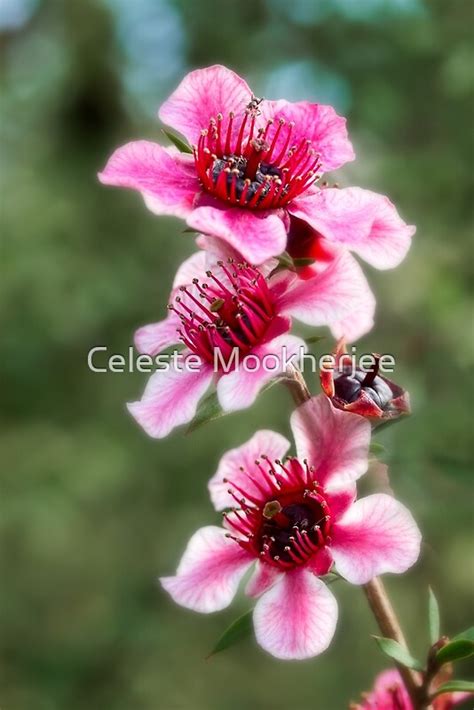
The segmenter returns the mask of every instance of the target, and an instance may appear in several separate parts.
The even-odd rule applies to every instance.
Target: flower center
[[[181,327],[178,331],[182,342],[194,353],[200,356],[205,362],[214,363],[216,349],[220,352],[220,364],[229,362],[236,347],[241,355],[245,355],[261,340],[274,316],[274,310],[270,292],[263,275],[255,268],[245,263],[235,263],[229,258],[227,265],[218,261],[219,271],[217,276],[213,271],[206,271],[207,281],[193,279],[193,287],[180,286],[181,295],[176,296],[175,303],[167,307],[177,313],[181,321]]]
[[[335,395],[346,403],[353,403],[359,396],[362,391],[371,398],[374,403],[383,410],[384,410],[393,398],[392,390],[382,377],[378,376],[378,359],[371,373],[358,369],[352,373],[350,366],[344,366],[342,373],[334,379],[334,383]]]
[[[203,188],[216,197],[232,204],[257,209],[269,209],[283,206],[303,192],[318,179],[317,171],[320,166],[318,155],[312,146],[311,140],[303,139],[298,143],[292,144],[293,122],[287,122],[281,117],[276,123],[270,118],[264,127],[256,127],[257,110],[246,108],[239,126],[234,113],[230,113],[225,123],[222,113],[210,119],[209,126],[202,131],[197,146],[193,147],[196,169]]]
[[[258,555],[261,560],[281,569],[289,569],[306,563],[319,550],[330,542],[331,513],[322,488],[314,478],[314,471],[305,460],[303,465],[295,458],[290,458],[284,463],[278,460],[272,463],[268,457],[262,455],[261,460],[255,462],[264,477],[262,482],[258,482],[248,474],[249,482],[261,492],[261,498],[253,495],[229,481],[229,492],[240,506],[224,516],[228,524],[239,536],[229,535],[243,547]]]

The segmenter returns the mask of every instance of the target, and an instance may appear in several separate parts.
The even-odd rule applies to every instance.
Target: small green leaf
[[[433,591],[430,586],[429,589],[428,612],[430,641],[432,645],[438,641],[440,637],[440,621],[439,606],[435,595]]]
[[[451,641],[456,641],[462,639],[466,639],[470,641],[474,642],[474,626],[472,626],[465,630],[466,631],[461,632],[452,638]]]
[[[233,622],[230,625],[219,639],[214,647],[207,657],[209,658],[217,653],[222,651],[237,643],[252,634],[252,610],[249,610]]]
[[[372,441],[369,448],[369,453],[373,454],[378,455],[382,454],[386,452],[386,448],[384,446],[377,442]]]
[[[193,152],[191,147],[183,140],[172,132],[162,128],[163,133],[166,135],[180,152],[185,153],[192,154]]]
[[[293,263],[295,267],[302,267],[307,266],[312,264],[316,261],[314,258],[304,257],[297,257],[293,259]]]
[[[443,646],[436,654],[436,661],[439,666],[444,664],[467,658],[474,654],[474,642],[467,638],[458,638],[460,639],[450,641],[447,645]]]
[[[461,680],[452,680],[443,684],[436,689],[432,694],[432,698],[445,693],[466,692],[474,693],[474,682]]]
[[[277,257],[280,266],[286,268],[294,269],[294,263],[292,257],[285,251]]]
[[[308,344],[316,343],[326,338],[326,336],[322,335],[313,335],[315,336],[310,336],[306,338],[305,337],[305,342]]]
[[[395,660],[397,662],[402,665],[419,671],[423,670],[423,666],[419,660],[415,658],[397,642],[391,639],[382,637],[375,636],[373,637],[384,654]]]
[[[186,434],[190,434],[198,428],[207,423],[227,415],[228,413],[223,410],[220,405],[218,400],[217,393],[214,391],[201,400],[196,413],[186,430]],[[261,395],[273,386],[278,380],[278,376],[276,376],[261,389],[259,394]]]
[[[373,433],[377,432],[378,433],[396,424],[404,421],[409,415],[408,413],[404,413],[403,415],[389,419],[383,420],[379,420],[379,424],[375,423],[373,425]]]
[[[219,403],[216,392],[212,392],[204,398],[199,405],[196,413],[186,430],[186,434],[192,432],[201,426],[209,422],[219,418],[225,414]]]

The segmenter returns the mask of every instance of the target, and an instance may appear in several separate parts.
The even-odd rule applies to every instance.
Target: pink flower
[[[258,431],[245,445],[225,453],[209,485],[210,495],[216,510],[232,509],[224,514],[224,528],[210,526],[198,530],[190,540],[175,576],[161,579],[162,584],[176,602],[188,608],[206,613],[223,609],[231,603],[243,575],[256,561],[256,567],[245,590],[248,595],[259,598],[254,609],[254,625],[257,641],[265,650],[279,658],[301,659],[317,655],[327,648],[334,634],[338,614],[336,600],[322,580],[335,563],[339,573],[352,584],[362,584],[379,574],[387,572],[402,573],[416,562],[420,548],[420,533],[409,511],[390,496],[378,493],[357,501],[355,481],[367,470],[370,424],[363,418],[335,409],[324,395],[320,395],[299,407],[292,415],[291,424],[296,444],[297,457],[284,458],[290,444],[284,437],[271,431]]]
[[[414,228],[405,225],[387,198],[358,188],[320,190],[314,185],[323,172],[333,170],[354,159],[354,153],[347,135],[345,119],[337,115],[331,106],[301,102],[255,100],[246,82],[236,74],[223,66],[217,65],[189,73],[159,111],[159,118],[182,133],[192,146],[193,156],[146,141],[131,142],[115,151],[99,178],[103,183],[139,190],[151,212],[182,217],[195,230],[221,238],[237,249],[250,262],[259,264],[285,250],[291,215],[304,221],[325,238],[354,251],[378,268],[390,268],[399,263],[407,251]]]
[[[413,710],[413,704],[403,683],[398,671],[394,669],[390,669],[382,672],[376,678],[373,690],[368,693],[363,694],[363,700],[361,704],[351,704],[351,710]],[[473,694],[462,692],[455,692],[440,695],[435,698],[432,704],[433,710],[449,710],[465,700]]]
[[[323,270],[306,281],[287,271],[264,277],[272,265],[268,264],[260,269],[230,258],[224,262],[218,257],[228,251],[218,248],[219,241],[207,239],[208,251],[202,251],[189,258],[178,271],[170,299],[169,314],[165,320],[140,328],[134,340],[138,351],[154,356],[175,343],[185,343],[180,358],[180,369],[159,370],[151,376],[141,400],[128,405],[131,413],[150,436],[158,438],[164,437],[176,426],[189,422],[195,415],[199,401],[214,380],[220,405],[226,412],[249,407],[255,400],[261,388],[275,376],[285,372],[290,356],[297,362],[306,347],[302,339],[289,334],[292,316],[304,323],[317,326],[328,325],[337,336],[349,331],[354,337],[366,332],[372,327],[375,302],[360,267],[350,254],[342,253]],[[191,354],[199,357],[199,366],[193,369],[183,367]],[[214,262],[213,268],[209,270],[208,261]]]

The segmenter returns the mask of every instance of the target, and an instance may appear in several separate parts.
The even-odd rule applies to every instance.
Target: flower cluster
[[[323,173],[337,169],[355,158],[344,121],[330,105],[257,99],[242,78],[223,66],[214,66],[189,73],[159,111],[160,120],[181,134],[170,148],[146,141],[132,142],[116,150],[99,176],[101,183],[138,190],[152,213],[180,217],[196,233],[197,250],[177,269],[165,318],[136,331],[136,350],[153,356],[172,346],[181,348],[180,358],[197,357],[198,368],[158,371],[151,376],[141,400],[129,404],[130,413],[150,436],[160,438],[194,418],[203,394],[213,386],[223,412],[250,407],[266,382],[287,372],[287,358],[304,349],[305,341],[291,332],[295,320],[311,326],[326,326],[339,342],[335,369],[321,371],[323,393],[302,403],[290,417],[297,455],[287,456],[290,444],[282,435],[261,429],[245,444],[224,454],[208,487],[213,505],[223,513],[223,525],[200,528],[191,539],[174,576],[161,578],[161,584],[177,603],[200,612],[214,612],[230,604],[246,571],[253,568],[245,593],[258,598],[253,615],[257,643],[276,657],[299,659],[316,655],[328,647],[336,628],[337,603],[326,582],[331,572],[358,586],[385,572],[402,573],[417,561],[421,535],[408,509],[387,494],[374,494],[357,500],[356,482],[367,470],[372,423],[409,411],[408,394],[377,372],[348,371],[339,366],[345,340],[356,340],[373,328],[375,300],[355,255],[379,270],[393,268],[405,257],[415,229],[404,222],[388,197],[357,187],[330,187],[319,181]],[[276,367],[271,372],[260,365],[270,355]],[[254,357],[255,367],[248,371],[240,359]]]

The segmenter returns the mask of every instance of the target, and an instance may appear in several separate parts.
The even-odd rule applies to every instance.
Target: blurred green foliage
[[[3,405],[1,442],[2,478],[1,702],[4,710],[221,710],[298,708],[302,710],[339,710],[368,687],[385,662],[369,635],[376,631],[361,591],[340,582],[334,587],[341,607],[335,642],[322,657],[305,663],[279,663],[248,641],[209,660],[204,659],[223,629],[250,605],[242,596],[231,609],[206,618],[176,607],[155,584],[155,575],[172,573],[189,535],[200,525],[215,522],[205,485],[223,451],[244,441],[259,426],[288,433],[289,397],[282,387],[271,388],[251,410],[207,425],[188,437],[181,430],[162,442],[148,439],[126,413],[124,403],[140,395],[146,375],[93,374],[87,369],[86,354],[93,345],[106,344],[112,352],[126,352],[136,326],[162,318],[172,276],[181,260],[193,250],[192,238],[176,220],[151,216],[137,195],[101,187],[95,176],[114,147],[132,138],[163,139],[153,113],[188,69],[221,61],[245,75],[258,95],[331,101],[346,114],[359,159],[336,175],[341,185],[358,184],[390,195],[406,219],[419,227],[409,258],[396,271],[376,272],[364,266],[378,299],[377,325],[362,347],[396,354],[399,380],[412,392],[414,416],[379,437],[389,450],[392,486],[413,511],[425,535],[423,559],[409,574],[386,581],[416,654],[427,644],[427,586],[431,582],[441,603],[443,633],[454,633],[467,626],[472,575],[472,313],[469,302],[469,271],[472,261],[469,189],[472,178],[472,3],[468,0],[325,0],[242,0],[235,2],[168,0],[9,1],[1,4],[0,33],[2,105],[2,208],[3,262],[1,285]],[[317,347],[325,351],[332,345],[329,337]]]

